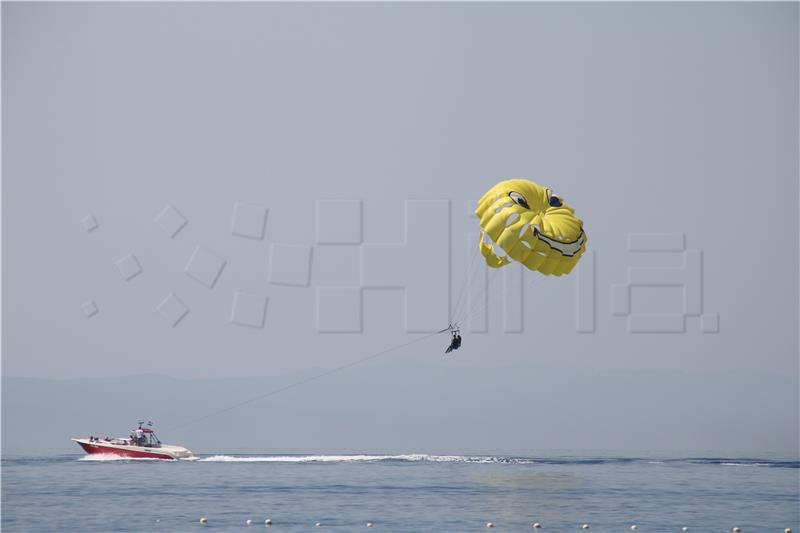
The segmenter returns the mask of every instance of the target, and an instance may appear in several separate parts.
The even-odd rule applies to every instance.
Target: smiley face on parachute
[[[569,273],[577,263],[585,249],[586,239],[582,222],[574,213],[574,209],[548,189],[526,179],[511,179],[499,183],[486,192],[479,202],[475,213],[480,220],[481,234],[479,245],[488,265],[495,268],[503,266],[513,261],[521,263],[529,269],[549,275],[561,275]]]

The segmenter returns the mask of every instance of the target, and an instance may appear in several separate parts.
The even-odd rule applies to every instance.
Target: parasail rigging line
[[[454,323],[454,320],[462,310],[461,306],[463,297],[465,293],[468,284],[473,275],[473,270],[476,263],[476,259],[480,255],[478,247],[471,246],[472,252],[472,256],[469,267],[465,273],[465,276],[462,282],[460,291],[456,303],[451,312],[449,319],[449,323]],[[466,300],[464,302],[466,305]]]
[[[489,269],[487,266],[488,274],[486,282],[482,288],[477,293],[474,297],[474,301],[469,308],[464,308],[460,316],[457,317],[457,323],[465,323],[470,322],[473,317],[480,309],[482,305],[488,308],[488,304],[487,300],[489,292],[495,280],[500,277],[500,270],[495,268]]]
[[[415,339],[380,351],[326,371],[322,373],[294,382],[284,386],[250,398],[224,408],[188,421],[173,428],[174,429],[180,429],[196,423],[225,413],[246,405],[278,394],[294,388],[331,375],[341,371],[358,365],[388,353],[440,334],[441,332],[435,332]]]

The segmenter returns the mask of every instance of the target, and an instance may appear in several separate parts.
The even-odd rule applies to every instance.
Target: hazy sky
[[[538,368],[557,375],[686,375],[686,386],[704,388],[703,398],[728,395],[725,373],[759,376],[736,393],[758,399],[759,410],[743,411],[741,398],[716,406],[708,421],[728,428],[754,425],[778,436],[778,449],[797,449],[798,387],[798,9],[797,3],[426,4],[2,3],[3,186],[2,375],[53,378],[107,377],[155,372],[182,378],[273,376],[338,366],[442,328],[458,306],[468,318],[462,350],[443,361],[444,337],[422,341],[393,355],[413,392],[416,378],[441,369],[536,377]],[[478,232],[472,205],[496,180],[524,176],[551,187],[571,204],[584,221],[590,249],[576,272],[562,279],[537,277],[513,268],[491,274],[488,292],[483,271],[476,268],[461,295]],[[669,400],[680,380],[663,381],[663,417],[674,417],[677,432],[685,405]],[[564,392],[564,410],[592,403],[579,391]],[[608,402],[632,402],[621,385],[607,387]],[[377,387],[391,385],[397,374],[379,371]],[[464,391],[444,378],[442,395]],[[501,393],[489,408],[504,409]]]

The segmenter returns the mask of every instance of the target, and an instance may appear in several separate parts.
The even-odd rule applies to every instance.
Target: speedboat
[[[172,445],[162,444],[153,431],[152,427],[144,427],[144,421],[140,421],[137,429],[133,430],[128,438],[99,438],[94,436],[70,439],[80,445],[87,454],[101,454],[132,458],[144,458],[174,460],[181,459],[189,459],[194,457],[191,451],[183,447]],[[148,422],[148,426],[152,426],[152,422]]]

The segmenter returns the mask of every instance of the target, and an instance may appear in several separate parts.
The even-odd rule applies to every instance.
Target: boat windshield
[[[131,445],[149,447],[160,447],[161,443],[152,430],[145,430],[138,428],[131,433],[130,440]]]

